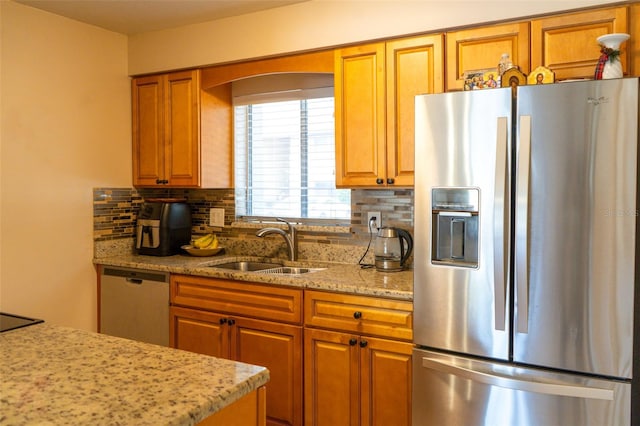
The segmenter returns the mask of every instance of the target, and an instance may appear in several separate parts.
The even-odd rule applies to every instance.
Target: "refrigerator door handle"
[[[530,380],[502,376],[490,371],[486,372],[471,369],[456,365],[451,364],[441,360],[427,357],[422,357],[422,364],[423,367],[477,382],[509,389],[552,395],[574,397],[588,399],[613,400],[614,396],[613,390],[594,387],[590,387],[558,382],[545,382],[534,379]]]
[[[505,260],[506,246],[508,231],[508,221],[504,211],[509,205],[509,198],[506,192],[507,172],[507,152],[508,130],[508,117],[498,117],[497,122],[496,163],[495,167],[494,212],[494,305],[495,329],[503,331],[506,329],[506,283]]]
[[[529,191],[531,148],[531,116],[522,115],[520,121],[519,142],[517,160],[516,189],[516,210],[515,225],[516,229],[515,244],[515,277],[517,320],[517,333],[528,333],[529,299],[529,288],[528,277],[529,273],[528,262],[528,246],[529,242],[528,227]]]

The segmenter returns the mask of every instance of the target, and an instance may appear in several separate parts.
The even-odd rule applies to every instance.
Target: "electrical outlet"
[[[366,223],[368,228],[371,233],[375,233],[382,226],[382,222],[381,213],[379,212],[368,212],[367,215],[367,223]],[[371,220],[375,217],[375,220],[372,224]]]
[[[222,208],[211,208],[210,211],[209,222],[209,226],[218,227],[224,227],[224,209]]]

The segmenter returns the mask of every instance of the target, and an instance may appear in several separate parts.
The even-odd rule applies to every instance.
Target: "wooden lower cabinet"
[[[171,319],[171,341],[173,347],[199,353],[267,367],[270,372],[270,380],[267,386],[267,425],[302,425],[302,327],[298,326],[194,309],[172,306],[170,311]]]
[[[246,395],[237,401],[218,412],[206,418],[202,421],[198,423],[198,426],[265,426],[266,390],[263,386]]]
[[[171,274],[170,345],[176,348],[267,367],[270,372],[270,380],[266,386],[266,424],[271,426],[300,425],[327,426],[411,426],[412,330],[413,304],[408,301],[286,287],[195,276]]]
[[[410,343],[327,330],[305,328],[305,425],[323,426],[394,425],[394,426],[411,425],[411,359],[412,347]]]

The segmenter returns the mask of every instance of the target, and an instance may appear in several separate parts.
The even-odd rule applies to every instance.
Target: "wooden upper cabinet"
[[[529,22],[519,22],[450,32],[446,33],[446,40],[447,52],[446,56],[447,76],[447,82],[446,87],[448,91],[463,89],[464,83],[463,75],[465,71],[479,70],[492,68],[496,68],[503,54],[508,54],[513,64],[519,66],[521,71],[526,74],[530,72],[529,51]]]
[[[199,126],[200,122],[199,71],[188,71],[179,73],[173,73],[166,76],[165,103],[165,151],[164,176],[169,181],[167,185],[176,186],[197,186],[199,182],[199,151],[200,143]]]
[[[199,184],[198,156],[199,152],[199,115],[198,70],[137,78],[132,80],[133,120],[133,183],[137,186],[195,186]]]
[[[152,187],[158,186],[177,187],[199,187],[226,188],[232,186],[231,123],[231,95],[230,84],[220,86],[204,91],[200,89],[199,70],[180,72],[135,78],[132,82],[133,146],[133,186]]]
[[[385,176],[385,158],[384,154],[385,144],[385,82],[384,61],[385,47],[384,43],[377,43],[345,48],[336,50],[335,63],[335,89],[336,187],[363,186],[375,186],[377,180]]]
[[[337,49],[335,55],[336,149],[336,186],[341,187],[413,186],[414,142],[414,98],[417,94],[443,92],[443,38],[441,34],[397,40],[386,43],[376,43]]]
[[[431,93],[440,93],[444,91],[444,43],[442,34],[432,35],[398,40],[386,43],[386,89],[387,93],[386,114],[387,125],[386,144],[387,180],[392,179],[392,186],[414,186],[415,102],[415,95]]]
[[[601,52],[596,37],[610,33],[628,33],[627,14],[627,6],[622,6],[582,12],[557,15],[531,21],[531,60],[532,68],[542,65],[554,71],[556,80],[576,78],[593,78],[596,65]],[[624,43],[621,57],[623,68],[627,74],[627,55]]]
[[[151,76],[133,79],[132,84],[133,139],[133,185],[156,185],[157,181],[164,178],[164,102],[163,98],[164,84],[164,76]]]

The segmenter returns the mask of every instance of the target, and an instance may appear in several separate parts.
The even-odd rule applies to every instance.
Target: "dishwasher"
[[[106,266],[102,268],[100,283],[100,332],[106,334],[169,347],[169,274],[162,272]]]

